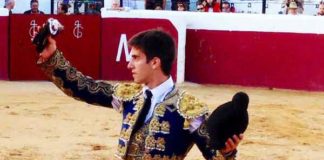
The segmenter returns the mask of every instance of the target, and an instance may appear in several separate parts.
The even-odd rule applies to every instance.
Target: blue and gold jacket
[[[209,160],[228,159],[235,159],[235,154],[224,156],[215,150],[208,148],[207,141],[209,138],[205,131],[204,123],[194,132],[189,132],[189,125],[192,120],[199,117],[206,119],[208,112],[206,105],[200,102],[196,97],[181,91],[175,87],[166,97],[164,101],[156,106],[152,117],[144,126],[135,133],[132,132],[134,125],[143,106],[144,102],[144,97],[142,93],[142,86],[138,84],[126,83],[113,85],[103,81],[96,81],[89,77],[85,76],[70,65],[61,52],[57,50],[55,54],[46,62],[41,64],[41,68],[54,83],[54,84],[66,94],[78,100],[84,101],[88,103],[112,108],[112,100],[117,99],[122,102],[122,106],[119,111],[123,114],[123,119],[116,156],[118,159],[135,160],[183,160],[194,144],[196,144],[205,158]]]

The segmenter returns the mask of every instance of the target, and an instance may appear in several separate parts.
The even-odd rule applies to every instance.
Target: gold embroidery
[[[183,129],[185,129],[185,130],[190,128],[190,123],[188,119],[185,119]]]
[[[130,127],[127,129],[123,128],[120,134],[120,139],[126,142],[130,140],[129,139],[131,134],[132,129]]]
[[[143,142],[144,138],[144,135],[142,134],[135,134],[135,141],[138,142]]]
[[[164,116],[166,109],[165,105],[158,105],[155,109],[155,115],[162,117]]]
[[[134,111],[138,111],[139,110],[143,107],[144,103],[144,96],[140,96],[138,100],[137,99],[136,104],[133,109]]]
[[[128,113],[123,121],[123,124],[128,124],[126,125],[133,126],[135,123],[136,119],[138,115],[138,114],[136,111],[134,114]]]
[[[164,138],[159,137],[156,141],[156,149],[160,151],[164,151],[165,149],[165,143],[166,143],[164,139]]]
[[[155,144],[156,142],[154,137],[152,136],[147,136],[146,140],[145,141],[145,148],[150,149],[155,149]]]
[[[216,151],[216,156],[214,156],[213,155],[212,160],[235,160],[236,159],[235,156],[226,157],[225,158],[219,150]]]
[[[133,117],[131,113],[128,113],[123,121],[123,124],[129,124],[130,121],[132,117]]]
[[[151,155],[147,154],[146,153],[143,157],[143,160],[152,160],[152,159]]]
[[[169,134],[170,132],[170,125],[168,121],[163,121],[161,124],[160,132],[165,134]]]
[[[177,106],[179,114],[185,118],[184,124],[184,128],[182,129],[189,129],[189,124],[191,119],[197,118],[201,116],[205,115],[209,112],[208,111],[207,105],[199,101],[198,98],[195,97],[184,92],[185,93],[182,93],[177,103]]]
[[[123,157],[126,153],[126,147],[119,144],[117,149],[117,153],[116,153],[118,157]]]
[[[131,142],[129,146],[130,148],[134,148],[133,149],[129,149],[127,153],[127,157],[126,159],[142,160],[143,155],[145,151],[145,144],[144,137],[146,137],[148,129],[148,125],[144,125],[141,129],[136,132],[131,138]]]
[[[160,124],[157,118],[155,117],[154,116],[149,125],[149,131],[154,133],[158,133],[160,129]]]
[[[126,130],[124,127],[121,131],[120,135],[120,139],[123,139],[124,141],[125,137],[124,139]]]
[[[172,157],[165,155],[166,156],[156,155],[153,156],[149,154],[144,154],[143,159],[144,160],[183,160],[184,158],[183,156],[179,156],[173,155]]]
[[[135,155],[135,156],[139,154],[140,150],[140,149],[138,145],[139,144],[133,143],[129,146],[129,149],[128,154],[131,155]]]
[[[138,112],[135,112],[130,118],[129,125],[133,126],[135,123],[138,116]]]
[[[117,98],[119,100],[125,101],[129,101],[133,100],[133,99],[141,94],[142,86],[143,85],[132,83],[126,83],[124,84],[116,84],[114,88],[114,92],[113,96]]]
[[[187,119],[191,119],[196,118],[205,114],[208,113],[208,109],[206,105],[198,100],[199,99],[195,97],[184,92],[181,96],[179,100],[178,101],[178,106],[177,106],[181,115],[185,118]]]
[[[157,140],[155,140],[154,136],[148,136],[145,141],[145,148],[148,149],[152,150],[155,149],[160,151],[164,151],[165,149],[165,143],[166,143],[164,139],[165,138],[160,137],[159,136]]]
[[[153,160],[161,160],[161,156],[159,155],[155,155],[153,158]]]
[[[159,122],[158,117],[154,116],[149,124],[149,132],[154,133],[158,133],[169,134],[170,130],[170,125],[168,121],[162,121],[162,123]]]

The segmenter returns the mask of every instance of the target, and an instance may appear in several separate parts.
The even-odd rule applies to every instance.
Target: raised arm
[[[106,82],[93,80],[92,78],[84,75],[75,68],[64,58],[63,53],[58,50],[56,45],[56,41],[49,35],[45,48],[41,52],[38,59],[37,63],[54,84],[67,95],[72,97],[78,100],[84,101],[90,104],[100,105],[107,107],[112,107],[113,93],[113,86]]]

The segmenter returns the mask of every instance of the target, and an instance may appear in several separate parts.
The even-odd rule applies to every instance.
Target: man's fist
[[[48,60],[54,53],[57,48],[56,45],[56,41],[51,37],[58,35],[59,32],[63,30],[63,26],[55,19],[51,18],[42,26],[44,27],[40,27],[38,26],[36,31],[34,33],[33,32],[32,43],[36,45],[36,49],[39,54],[39,58],[37,62],[39,64],[40,64]]]

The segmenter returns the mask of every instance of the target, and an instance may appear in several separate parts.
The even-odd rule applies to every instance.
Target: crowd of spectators
[[[216,12],[231,13],[235,13],[236,11],[234,4],[226,0],[197,0],[196,7],[196,11],[203,12]],[[304,10],[304,0],[283,0],[283,5],[284,11],[279,12],[279,14],[298,15],[303,14]],[[144,5],[145,9],[150,10],[166,10],[166,0],[144,0]],[[171,4],[171,10],[178,11],[188,11],[194,9],[190,9],[190,0],[170,0]],[[72,12],[69,12],[71,6],[68,0],[63,0],[59,2],[61,3],[57,3],[57,14],[62,15],[68,15]],[[44,12],[39,9],[39,0],[30,0],[30,9],[25,11],[24,14],[44,14]],[[102,2],[98,1],[102,4],[89,4],[87,11],[87,13],[94,14],[100,14],[100,8],[103,7]],[[12,10],[15,6],[15,0],[4,0],[5,2],[4,8],[8,8],[10,15],[12,12]],[[111,9],[114,10],[123,10],[126,8],[121,7],[120,0],[112,0]],[[317,16],[324,16],[324,1],[320,1],[318,5],[318,9]]]
[[[80,14],[79,9],[82,5],[86,7],[84,10],[85,10],[84,14],[100,14],[100,10],[103,6],[103,4],[100,0],[96,1],[87,2],[81,1],[60,0],[58,0],[56,1],[58,2],[54,4],[58,6],[56,6],[56,10],[54,13],[61,15],[68,15],[72,13],[76,14]],[[44,14],[44,12],[39,9],[39,0],[30,0],[29,3],[30,8],[26,10],[21,12],[22,13],[27,15],[28,14]],[[2,0],[0,1],[4,1],[4,8],[6,8],[8,9],[10,14],[12,14],[12,10],[14,9],[16,0]],[[71,3],[74,3],[74,9],[72,12],[71,9]],[[19,3],[23,3],[21,2],[19,1]],[[23,2],[26,3],[26,1]]]

